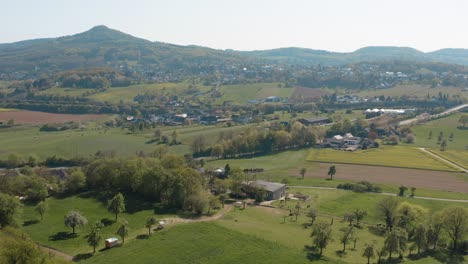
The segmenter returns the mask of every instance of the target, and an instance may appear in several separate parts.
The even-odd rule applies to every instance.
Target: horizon
[[[134,0],[131,5],[122,0],[111,1],[105,0],[97,2],[89,0],[67,3],[57,0],[36,1],[21,0],[4,3],[5,14],[0,19],[0,23],[12,26],[0,28],[0,43],[8,43],[41,38],[53,38],[72,35],[86,31],[97,25],[104,25],[139,38],[184,46],[193,45],[223,50],[253,51],[292,47],[337,52],[352,52],[361,48],[371,46],[394,47],[409,47],[424,52],[429,52],[447,48],[456,49],[468,49],[468,37],[460,32],[464,32],[464,10],[468,10],[468,2],[457,0],[446,0],[443,5],[436,1],[410,1],[398,0],[386,2],[368,0],[346,1],[334,0],[323,2],[301,0],[281,1],[254,1],[240,0],[234,3],[228,1],[202,0],[195,3],[181,0],[172,2],[143,0]]]

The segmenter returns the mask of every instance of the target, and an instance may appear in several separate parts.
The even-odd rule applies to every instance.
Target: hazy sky
[[[442,48],[468,48],[468,0],[446,0],[442,1],[426,0],[291,0],[284,1],[276,0],[192,0],[5,0],[0,0],[2,11],[0,18],[0,43],[11,42],[34,38],[70,35],[85,31],[96,25],[104,25],[149,40],[185,45],[192,44],[222,49],[252,50],[285,47],[299,47],[337,51],[352,51],[361,47],[374,45],[397,46],[409,46],[424,51],[431,51]]]

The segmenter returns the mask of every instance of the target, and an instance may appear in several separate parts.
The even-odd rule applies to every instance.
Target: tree
[[[0,263],[14,263],[19,264],[40,263],[42,264],[49,263],[47,254],[43,253],[33,240],[29,236],[29,235],[19,229],[14,228],[10,227],[2,228],[1,234],[2,234],[0,241]]]
[[[43,220],[43,216],[46,212],[48,209],[48,205],[46,201],[41,201],[41,203],[40,201],[36,207],[35,206],[35,211],[39,213],[40,215],[41,221]]]
[[[297,221],[297,219],[300,214],[302,207],[300,203],[301,202],[297,202],[294,209],[296,209],[292,212],[295,217],[295,221]]]
[[[310,218],[311,225],[313,225],[317,217],[318,213],[317,214],[317,209],[315,208],[310,208],[309,211],[308,211],[306,216]]]
[[[122,220],[121,224],[116,233],[118,235],[122,238],[122,243],[123,245],[125,241],[125,237],[128,236],[129,231],[128,226],[128,222],[124,220]]]
[[[171,144],[177,144],[178,142],[178,136],[179,134],[177,130],[174,130],[171,135]]]
[[[429,131],[428,139],[430,139],[428,140],[432,139],[432,131],[433,130]]]
[[[211,194],[208,198],[208,210],[207,214],[210,214],[212,208],[218,207],[219,208],[220,201],[219,197],[212,195]]]
[[[323,249],[327,247],[328,243],[331,241],[332,237],[332,230],[329,224],[325,222],[319,222],[314,225],[313,230],[311,234],[311,237],[313,237],[313,243],[315,247],[320,249],[319,253],[321,257],[323,250]]]
[[[147,218],[146,222],[145,227],[148,228],[148,235],[151,235],[151,232],[152,226],[156,224],[157,223],[157,219],[153,216],[152,216],[148,218]]]
[[[459,121],[458,121],[461,125],[464,128],[468,123],[468,115],[462,115],[459,119]]]
[[[414,240],[418,250],[417,253],[419,256],[421,248],[426,246],[427,242],[426,238],[426,230],[425,226],[421,223],[419,223],[415,230],[413,237]]]
[[[79,191],[83,189],[86,185],[86,177],[83,172],[79,169],[74,171],[73,171],[67,179],[65,183],[65,187],[70,193],[74,193]]]
[[[454,251],[458,249],[458,242],[463,239],[468,231],[468,210],[462,207],[449,207],[442,211],[443,218],[444,228],[446,232],[452,241],[452,245]]]
[[[364,217],[367,216],[367,212],[359,209],[358,209],[354,211],[353,212],[353,213],[355,217],[356,221],[356,225],[359,226],[360,226],[360,221],[363,220]]]
[[[443,137],[443,132],[441,132],[443,131],[439,132],[438,137],[438,142],[440,143],[442,141]]]
[[[102,223],[98,222],[96,222],[91,228],[91,229],[88,235],[87,236],[87,243],[91,246],[93,247],[93,253],[97,252],[96,251],[96,248],[102,240],[101,232],[100,232],[102,227],[103,227]]]
[[[326,175],[330,176],[330,180],[333,180],[333,177],[336,173],[336,169],[335,165],[333,165],[329,167],[328,174]]]
[[[397,215],[397,210],[400,203],[398,199],[394,197],[390,196],[386,197],[379,201],[377,205],[377,212],[385,218],[385,220],[387,228],[392,229],[395,223]]]
[[[302,178],[303,179],[304,179],[307,169],[305,168],[301,168],[299,174],[300,172],[300,174]]]
[[[411,187],[410,189],[411,191],[411,195],[409,196],[414,197],[415,195],[416,188],[415,187]]]
[[[231,169],[230,165],[229,164],[228,162],[225,166],[224,171],[225,177],[229,177]]]
[[[17,224],[17,219],[21,211],[22,204],[14,197],[6,194],[0,193],[0,229],[1,229],[7,226],[16,226]]]
[[[351,241],[355,239],[355,233],[354,226],[349,226],[339,230],[342,232],[342,237],[341,235],[340,241],[343,245],[343,249],[342,252],[345,252],[346,248],[346,245]]]
[[[449,140],[452,141],[453,141],[454,137],[454,135],[452,131],[449,136]]]
[[[366,243],[365,246],[364,251],[362,256],[366,258],[367,258],[367,264],[371,263],[370,262],[370,259],[375,257],[375,243]]]
[[[72,233],[75,234],[75,228],[78,226],[83,226],[87,224],[88,222],[88,220],[82,215],[77,211],[71,210],[73,211],[68,212],[68,213],[64,218],[64,222],[65,226],[70,227],[71,227],[73,231]]]
[[[399,194],[397,195],[401,196],[404,196],[404,192],[408,189],[406,186],[402,185],[399,187]]]
[[[412,134],[410,133],[406,135],[405,139],[408,144],[410,144],[414,143],[415,139],[415,136]]]
[[[386,250],[389,254],[389,259],[391,259],[392,253],[396,253],[401,254],[406,250],[407,246],[407,234],[405,230],[398,228],[394,228],[387,236],[384,242],[384,246]]]
[[[212,147],[211,152],[211,156],[215,157],[220,158],[223,156],[224,152],[223,146],[224,145],[217,143]]]
[[[430,223],[427,229],[427,246],[431,245],[433,246],[433,250],[436,250],[440,235],[444,225],[442,212],[440,212],[435,214],[432,218]]]
[[[108,211],[109,211],[115,214],[115,220],[117,220],[119,214],[125,211],[125,200],[123,195],[119,192],[119,193],[115,195],[112,199],[108,201],[108,208],[107,206]]]
[[[352,225],[355,219],[355,214],[353,213],[348,213],[350,212],[346,213],[345,212],[344,219],[345,221],[349,222],[349,226],[353,226]]]
[[[447,141],[445,139],[441,142],[440,146],[440,150],[442,151],[445,151],[447,147]]]

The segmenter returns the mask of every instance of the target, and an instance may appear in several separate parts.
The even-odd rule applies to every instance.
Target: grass
[[[430,97],[438,97],[439,91],[443,94],[448,94],[450,98],[454,95],[460,96],[460,98],[467,98],[468,94],[466,92],[462,92],[462,88],[456,87],[440,87],[432,88],[428,85],[398,85],[392,88],[380,89],[364,90],[356,94],[365,97],[371,97],[384,95],[385,97],[389,96],[396,97],[406,96],[415,97],[418,99],[423,99],[427,98],[428,93]]]
[[[200,263],[307,263],[305,255],[300,248],[291,248],[285,247],[278,243],[233,230],[214,223],[193,223],[189,224],[181,225],[157,233],[148,239],[136,240],[122,247],[106,251],[82,263]]]
[[[350,164],[355,164],[379,166],[422,169],[444,171],[458,171],[458,169],[447,164],[414,147],[398,146],[382,146],[379,148],[375,148],[364,150],[360,150],[353,152],[348,152],[329,149],[312,149],[308,157],[308,161],[323,162],[328,162]]]
[[[287,98],[291,95],[295,88],[278,87],[278,83],[257,83],[255,84],[229,85],[224,85],[220,86],[221,97],[215,100],[215,103],[221,104],[225,101],[230,101],[241,104],[246,104],[250,100],[260,100],[264,99],[269,96],[277,96],[281,98]]]
[[[468,151],[464,150],[448,150],[442,151],[434,149],[430,149],[432,150],[430,151],[446,159],[451,161],[456,164],[466,169],[468,169]]]
[[[0,108],[0,112],[8,112],[15,111],[18,109],[6,108]]]
[[[34,210],[34,206],[24,206],[23,218],[25,223],[23,229],[30,234],[34,241],[40,244],[55,248],[72,255],[87,253],[93,249],[87,244],[85,236],[89,230],[91,224],[103,220],[107,221],[109,225],[102,229],[102,234],[103,238],[115,237],[119,222],[113,222],[115,216],[106,210],[107,200],[111,198],[111,195],[102,194],[84,193],[85,194],[63,198],[48,198],[49,209],[45,216],[43,221],[39,221],[39,216]],[[149,216],[154,215],[154,205],[138,198],[126,195],[126,201],[127,213],[122,214],[120,218],[128,221],[130,230],[129,237],[134,237],[139,234],[143,234],[147,230],[144,226],[146,220]],[[88,220],[88,226],[77,228],[77,237],[71,236],[71,228],[65,227],[63,222],[64,216],[71,210],[77,210],[83,214]],[[168,215],[158,215],[157,218],[160,219]]]
[[[94,89],[84,88],[73,88],[57,87],[53,87],[46,90],[41,91],[37,94],[44,95],[55,95],[64,96],[81,97],[85,97],[85,93],[88,92],[95,92],[95,90]]]
[[[468,130],[464,130],[457,127],[459,118],[464,113],[458,113],[439,119],[438,119],[414,126],[410,129],[412,129],[416,138],[414,145],[420,147],[435,149],[439,149],[440,148],[437,142],[438,136],[441,131],[443,134],[443,138],[447,140],[447,150],[465,150],[468,145]],[[453,141],[448,140],[451,133],[453,133],[454,137]],[[430,131],[432,131],[432,139],[428,138]]]

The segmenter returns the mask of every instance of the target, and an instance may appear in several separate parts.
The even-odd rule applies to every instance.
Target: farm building
[[[298,121],[304,125],[320,125],[327,124],[331,123],[331,120],[328,118],[312,118],[308,119],[302,118],[298,120]]]
[[[281,100],[279,97],[275,96],[270,96],[266,98],[265,101],[266,102],[280,102]]]
[[[250,187],[264,189],[266,192],[265,199],[268,200],[275,200],[279,199],[285,195],[286,191],[286,185],[284,184],[274,182],[270,182],[261,180],[258,180],[254,181],[250,181],[245,184],[246,185]]]

